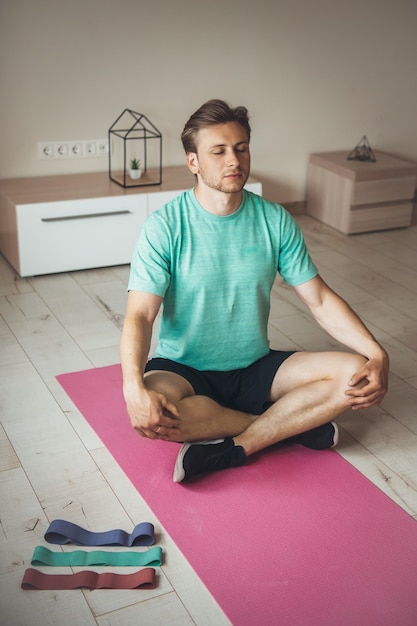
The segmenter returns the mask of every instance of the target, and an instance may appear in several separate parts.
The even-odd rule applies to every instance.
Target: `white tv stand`
[[[139,230],[148,215],[183,191],[195,185],[195,179],[186,166],[163,168],[162,185],[124,188],[109,180],[107,172],[0,180],[0,250],[21,277],[131,263],[131,257]],[[262,184],[250,178],[246,187],[259,195],[262,191]]]

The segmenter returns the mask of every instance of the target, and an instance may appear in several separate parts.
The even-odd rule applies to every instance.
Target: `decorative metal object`
[[[376,158],[372,149],[366,136],[363,136],[361,139],[349,155],[347,160],[369,161],[376,162]]]
[[[110,179],[123,187],[132,187],[158,185],[162,183],[162,136],[160,132],[144,114],[136,112],[130,109],[125,109],[108,130],[109,142],[109,175]]]

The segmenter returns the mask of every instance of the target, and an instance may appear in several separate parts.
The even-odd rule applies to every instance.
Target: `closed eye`
[[[240,153],[245,153],[249,151],[249,147],[246,143],[244,144],[238,144],[234,149],[235,152]],[[214,155],[222,155],[227,151],[223,148],[219,147],[212,151],[213,156]]]

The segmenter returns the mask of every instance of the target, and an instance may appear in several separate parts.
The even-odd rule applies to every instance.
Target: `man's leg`
[[[247,456],[251,455],[268,446],[332,421],[347,408],[347,398],[344,392],[348,389],[351,376],[359,369],[366,359],[358,355],[347,353],[308,353],[298,352],[289,357],[281,366],[275,376],[271,389],[270,399],[273,403],[271,407],[234,439],[236,445],[242,446]]]
[[[330,422],[347,408],[347,399],[345,392],[349,386],[349,380],[365,361],[364,357],[348,353],[295,353],[286,360],[277,371],[271,389],[269,400],[274,404],[260,416],[252,420],[241,433],[213,446],[183,446],[178,457],[173,479],[178,482],[201,472],[220,469],[244,463],[247,457],[271,445]]]
[[[209,397],[195,394],[192,386],[186,379],[173,372],[160,370],[154,370],[145,374],[145,381],[148,388],[166,395],[179,409],[180,415],[177,428],[158,428],[158,433],[147,433],[152,438],[157,438],[177,442],[207,440],[234,436],[246,429],[257,416],[223,407]]]

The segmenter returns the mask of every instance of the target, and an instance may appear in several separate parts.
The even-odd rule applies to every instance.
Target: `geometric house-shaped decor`
[[[158,185],[162,183],[162,135],[144,114],[138,113],[130,109],[125,109],[108,130],[109,142],[109,175],[110,179],[123,187],[132,187]]]

